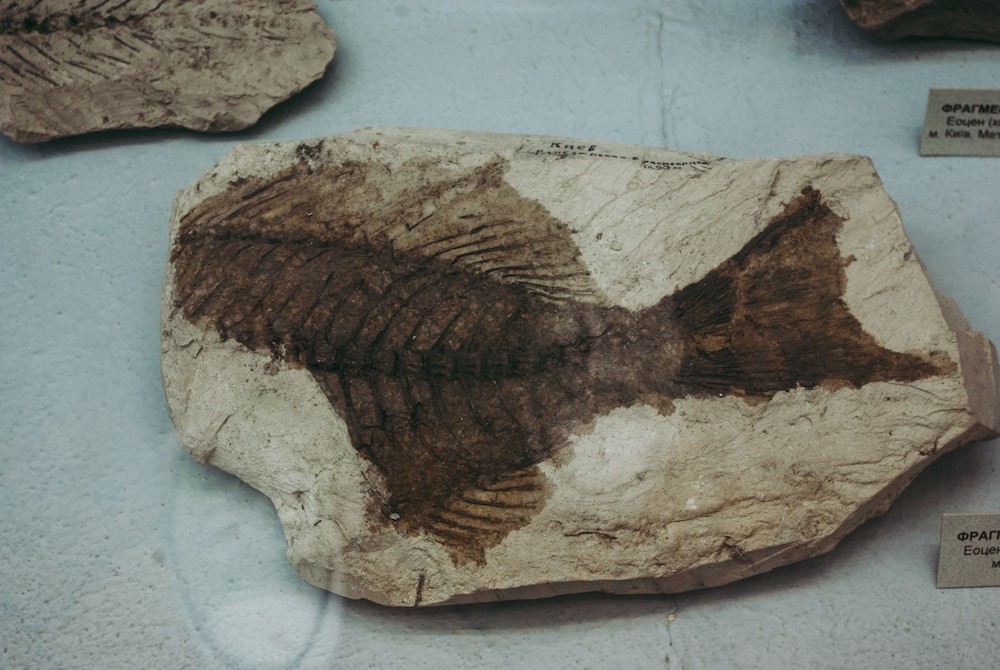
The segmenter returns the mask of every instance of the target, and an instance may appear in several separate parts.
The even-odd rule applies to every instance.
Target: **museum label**
[[[919,153],[925,156],[1000,156],[1000,89],[930,89]]]
[[[947,513],[942,516],[940,548],[937,581],[937,588],[1000,586],[1000,513],[988,514],[953,514]]]

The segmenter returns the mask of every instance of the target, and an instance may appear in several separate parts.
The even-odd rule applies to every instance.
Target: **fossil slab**
[[[203,131],[233,131],[251,126],[267,110],[321,77],[334,56],[335,37],[307,0],[0,0],[0,130],[18,142],[37,142],[101,130],[174,125]]]
[[[894,0],[890,2],[883,0],[839,0],[851,20],[876,36],[885,39],[897,39],[911,36],[956,38],[1000,42],[1000,7],[995,0]]]
[[[418,130],[370,129],[315,141],[239,147],[176,199],[162,307],[164,388],[182,447],[198,459],[233,473],[272,498],[289,540],[289,558],[305,580],[338,593],[394,605],[425,605],[540,596],[590,590],[624,593],[679,591],[729,582],[830,550],[849,530],[885,509],[915,475],[938,456],[966,442],[995,436],[998,421],[997,368],[994,350],[931,285],[868,158],[846,155],[743,160],[556,138]]]

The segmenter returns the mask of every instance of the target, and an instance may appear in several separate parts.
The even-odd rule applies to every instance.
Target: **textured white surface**
[[[339,54],[327,79],[268,115],[257,129],[237,136],[207,137],[176,131],[116,133],[27,148],[0,140],[0,317],[0,510],[0,667],[399,668],[557,668],[990,667],[996,663],[996,589],[933,589],[940,513],[1000,511],[1000,459],[995,442],[970,446],[937,462],[908,489],[886,516],[865,524],[832,554],[727,587],[675,597],[572,597],[539,602],[415,611],[390,610],[327,595],[303,583],[287,564],[279,525],[265,497],[180,453],[165,410],[158,371],[158,304],[171,199],[238,142],[307,138],[373,125],[427,126],[591,137],[744,157],[843,151],[870,155],[902,214],[910,236],[938,289],[952,296],[975,328],[1000,341],[999,160],[918,157],[916,145],[929,87],[996,87],[1000,49],[948,41],[879,44],[863,35],[832,1],[785,0],[766,3],[563,0],[536,2],[320,1],[318,10],[341,38]]]

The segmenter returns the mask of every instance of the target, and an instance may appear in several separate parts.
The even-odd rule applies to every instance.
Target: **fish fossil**
[[[53,138],[101,130],[141,127],[178,126],[207,131],[239,130],[254,124],[265,111],[322,76],[335,54],[335,38],[310,1],[228,0],[5,0],[0,3],[0,130],[19,142],[42,142]]]
[[[203,200],[182,218],[171,260],[175,270],[174,313],[287,365],[306,367],[347,424],[352,443],[384,476],[386,495],[373,514],[409,533],[426,533],[445,546],[456,563],[484,561],[484,551],[529,522],[546,501],[546,484],[537,464],[554,456],[569,439],[615,408],[644,402],[668,414],[677,398],[734,395],[755,403],[795,387],[859,387],[874,381],[912,381],[938,374],[942,360],[884,349],[862,327],[843,301],[849,258],[842,257],[835,237],[844,221],[808,186],[736,253],[700,279],[645,308],[632,310],[611,303],[592,279],[567,226],[504,181],[505,159],[444,177],[416,163],[400,179],[418,184],[401,195],[381,202],[365,163],[311,164],[308,145],[301,145],[300,162],[268,178],[238,178],[227,190]],[[343,204],[371,201],[369,209]]]

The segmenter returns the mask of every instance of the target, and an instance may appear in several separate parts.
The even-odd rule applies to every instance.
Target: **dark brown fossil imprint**
[[[835,239],[842,223],[813,188],[807,188],[738,252],[700,280],[640,311],[609,304],[593,283],[567,227],[536,202],[522,197],[503,180],[503,160],[448,178],[417,165],[405,177],[419,184],[384,202],[373,196],[379,183],[370,164],[311,165],[304,161],[271,178],[240,180],[223,193],[204,200],[183,218],[171,260],[175,269],[175,306],[188,320],[215,329],[221,336],[310,371],[347,424],[354,447],[379,468],[389,493],[377,513],[407,532],[426,532],[447,547],[455,561],[479,561],[512,530],[524,526],[545,502],[545,481],[536,466],[600,416],[618,407],[648,403],[668,413],[678,397],[732,395],[762,399],[796,387],[858,387],[877,380],[911,381],[939,373],[925,357],[885,350],[866,333],[843,301],[846,264]]]

